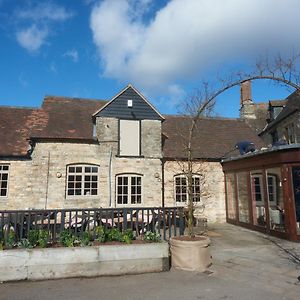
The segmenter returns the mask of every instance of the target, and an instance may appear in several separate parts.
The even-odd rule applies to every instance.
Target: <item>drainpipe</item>
[[[164,200],[165,193],[164,188],[165,190],[164,183],[164,178],[165,180],[164,176],[165,178],[164,173],[164,168],[165,162],[163,158],[161,159],[162,171],[162,194],[161,192],[162,198],[162,207],[165,207],[165,198]]]
[[[112,172],[112,147],[111,147],[109,155],[109,171],[108,169],[109,174],[108,179],[109,177],[109,183],[108,181],[109,189],[109,207],[111,207],[112,203],[112,189],[111,191],[112,186],[112,182],[111,178]]]
[[[47,171],[46,186],[45,202],[45,209],[47,209],[48,195],[49,182],[49,178],[50,162],[50,151],[48,151],[48,158]]]

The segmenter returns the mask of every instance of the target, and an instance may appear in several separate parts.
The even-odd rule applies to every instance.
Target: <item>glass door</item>
[[[299,235],[300,235],[300,166],[294,166],[296,167],[292,167],[292,179],[293,185],[294,203],[295,212],[296,222],[296,234]]]
[[[269,213],[269,219],[270,229],[281,232],[285,232],[285,211],[283,195],[283,191],[281,173],[281,168],[277,167],[278,168],[272,168],[266,169],[266,176],[268,201]]]

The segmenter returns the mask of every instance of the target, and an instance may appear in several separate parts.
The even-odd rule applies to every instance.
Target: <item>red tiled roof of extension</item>
[[[49,119],[44,129],[40,131],[34,131],[31,136],[32,138],[75,139],[85,139],[83,140],[93,139],[93,129],[92,114],[106,104],[106,101],[64,97],[52,96],[47,96],[44,100],[42,107],[43,110],[48,113]]]
[[[192,145],[193,153],[193,158],[206,159],[219,159],[228,156],[238,155],[237,149],[234,151],[236,143],[243,141],[250,141],[254,143],[258,149],[265,146],[264,142],[260,139],[245,121],[238,119],[216,118],[206,118],[200,117],[197,123]],[[173,159],[180,158],[186,158],[185,146],[188,138],[189,130],[191,123],[191,118],[183,116],[165,116],[166,119],[163,123],[163,134],[166,136],[163,149],[164,157]]]
[[[29,108],[5,107],[0,107],[0,156],[26,156],[29,147],[28,139],[33,129],[42,130],[47,122],[47,113],[37,109]]]

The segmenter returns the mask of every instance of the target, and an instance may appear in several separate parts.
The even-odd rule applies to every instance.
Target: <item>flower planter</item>
[[[33,280],[39,280],[76,277],[89,277],[107,275],[118,275],[165,271],[169,269],[169,248],[168,243],[161,243],[136,244],[126,245],[111,245],[84,247],[66,248],[24,249],[7,250],[0,251],[0,281]]]
[[[192,239],[186,236],[181,236],[179,237],[174,237],[170,239],[171,260],[172,264],[172,268],[189,271],[195,271],[202,272],[206,270],[212,264],[212,260],[210,252],[210,241],[208,237],[201,236],[197,236]]]

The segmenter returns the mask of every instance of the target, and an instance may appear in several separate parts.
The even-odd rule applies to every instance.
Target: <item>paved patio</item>
[[[0,300],[54,299],[58,300],[63,299],[67,300],[88,299],[184,299],[240,299],[244,300],[267,299],[300,299],[300,282],[298,278],[300,274],[300,243],[293,243],[274,238],[270,238],[262,234],[254,232],[227,224],[209,227],[212,243],[213,265],[207,273],[199,273],[175,271],[160,273],[114,277],[103,277],[99,278],[58,280],[39,282],[26,282],[4,283],[0,284]]]

